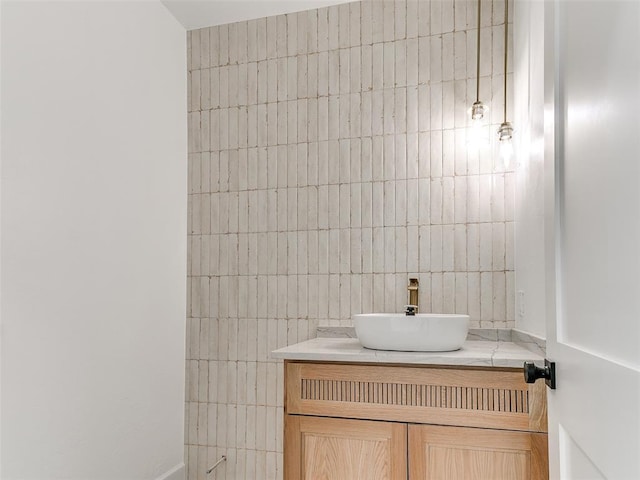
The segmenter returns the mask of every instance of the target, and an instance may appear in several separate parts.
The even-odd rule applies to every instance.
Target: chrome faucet
[[[405,308],[406,315],[411,316],[415,315],[419,309],[419,282],[417,278],[410,278],[409,283],[407,287],[408,291],[408,304]]]

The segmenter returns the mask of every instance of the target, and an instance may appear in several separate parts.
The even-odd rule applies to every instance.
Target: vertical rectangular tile
[[[407,0],[395,0],[394,5],[394,21],[394,32],[396,40],[401,40],[406,38],[407,22]]]

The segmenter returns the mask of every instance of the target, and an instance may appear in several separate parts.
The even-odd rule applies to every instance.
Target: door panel
[[[558,97],[560,121],[558,153],[559,220],[562,226],[558,236],[559,257],[561,270],[558,285],[561,301],[557,310],[558,341],[635,368],[640,368],[640,295],[639,272],[640,264],[640,162],[640,95],[637,90],[640,83],[640,7],[637,2],[603,1],[560,2],[558,10],[559,38],[558,58],[561,75],[558,82]]]
[[[556,362],[557,390],[548,392],[550,458],[552,478],[595,478],[640,479],[640,364],[640,181],[640,52],[640,3],[632,1],[555,1],[545,6],[545,110],[550,114],[545,121],[545,168],[547,172],[546,216],[547,282],[547,353],[550,360]]]
[[[406,454],[407,425],[403,424],[384,422],[286,415],[285,460],[285,480],[407,480]]]
[[[547,438],[545,434],[496,430],[422,425],[409,425],[409,479],[414,480],[518,480],[533,479],[538,480],[548,478],[547,449]]]

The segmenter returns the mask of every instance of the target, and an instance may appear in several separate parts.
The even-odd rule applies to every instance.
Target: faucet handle
[[[406,305],[404,310],[406,315],[409,316],[415,316],[418,310],[418,306],[414,305]]]

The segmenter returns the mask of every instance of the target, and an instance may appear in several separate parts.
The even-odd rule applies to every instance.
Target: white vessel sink
[[[364,347],[379,350],[436,352],[441,351],[451,351],[460,349],[466,340],[469,323],[469,316],[457,314],[417,314],[413,316],[408,316],[404,314],[377,314],[355,314],[352,318],[358,339]]]

